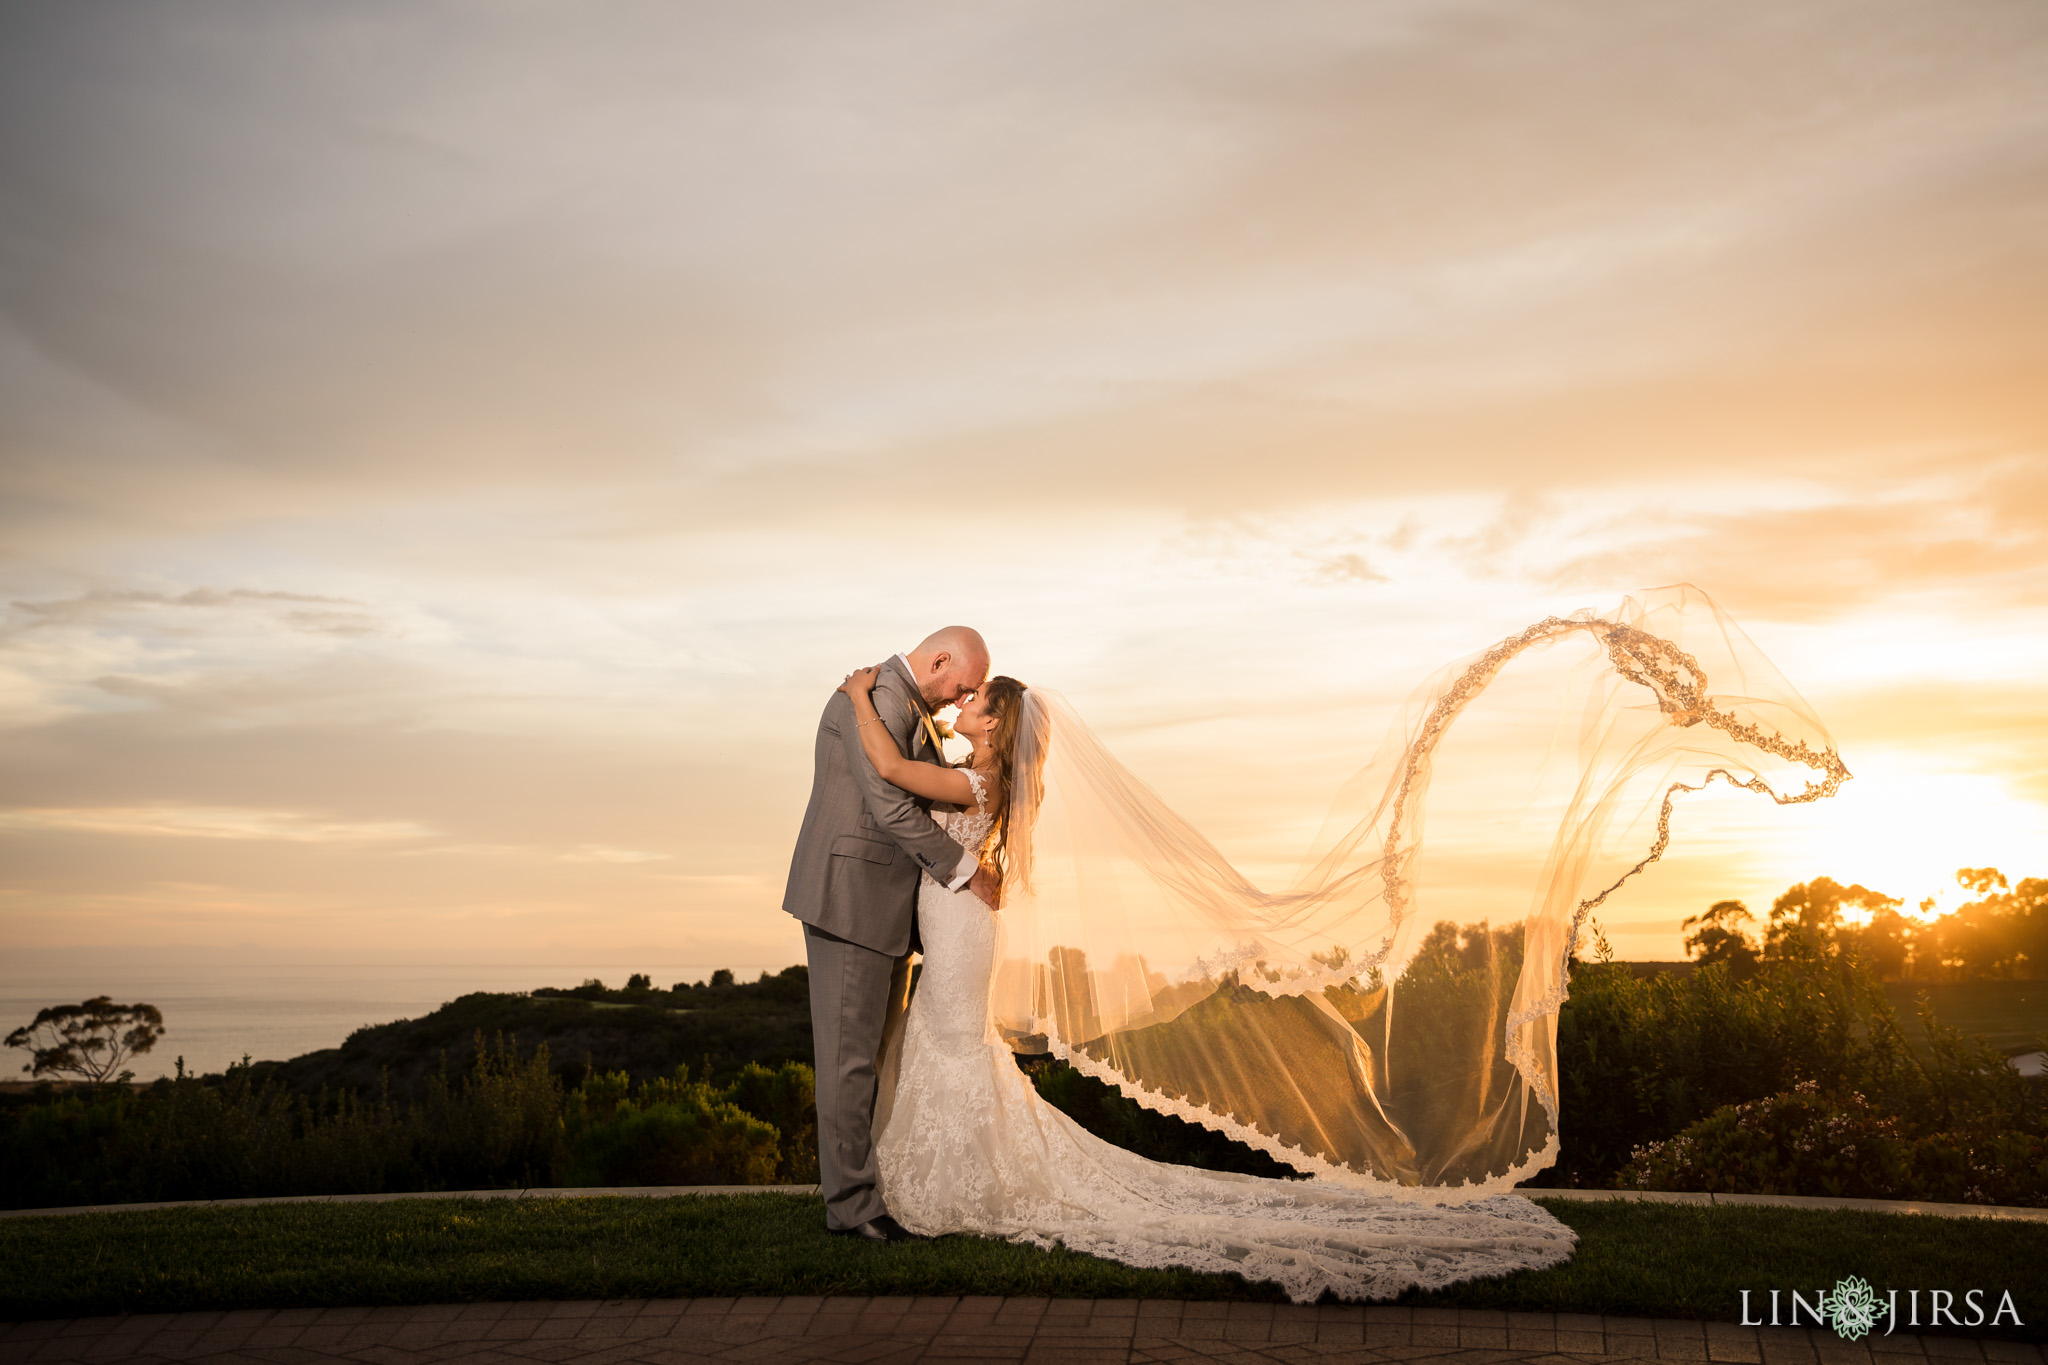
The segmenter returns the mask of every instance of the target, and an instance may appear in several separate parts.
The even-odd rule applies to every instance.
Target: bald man
[[[873,1125],[879,1052],[886,1024],[906,992],[920,874],[927,873],[953,889],[966,885],[993,906],[996,894],[995,878],[930,818],[930,803],[882,780],[865,755],[850,698],[836,690],[827,703],[816,736],[814,782],[794,854],[783,909],[804,923],[814,1032],[820,1177],[828,1231],[882,1242],[912,1238],[889,1214],[876,1187]],[[872,699],[881,722],[900,751],[913,760],[944,763],[931,713],[976,691],[986,679],[990,656],[979,633],[956,625],[936,632],[910,651],[881,664]]]

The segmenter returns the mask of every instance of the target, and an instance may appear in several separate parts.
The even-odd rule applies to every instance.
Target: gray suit
[[[913,945],[917,891],[922,870],[951,881],[964,852],[929,816],[930,803],[882,780],[866,757],[850,697],[835,691],[825,708],[817,730],[813,787],[792,861],[783,909],[805,923],[814,1036],[820,1177],[829,1228],[851,1228],[887,1212],[876,1189],[872,1126],[876,1091],[876,1064],[885,1026],[907,983],[907,955]],[[873,694],[876,711],[899,751],[919,761],[942,762],[921,725],[922,706],[913,678],[894,658],[882,665]]]

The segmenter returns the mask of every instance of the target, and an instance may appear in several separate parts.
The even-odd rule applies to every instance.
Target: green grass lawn
[[[1909,981],[1887,983],[1884,990],[1904,1025],[1907,1037],[1917,1043],[1922,1036],[1916,1016],[1916,999],[1922,991],[1930,997],[1940,1023],[1980,1035],[2005,1052],[2034,1049],[2048,1033],[2048,981],[1984,981],[1929,984]]]
[[[766,1194],[742,1197],[417,1200],[353,1204],[279,1204],[0,1220],[0,1317],[19,1318],[231,1308],[686,1296],[972,1294],[1276,1300],[1277,1290],[1230,1276],[1139,1270],[1078,1254],[960,1236],[893,1247],[827,1236],[816,1197]],[[1996,1334],[2048,1340],[2048,1224],[1781,1209],[1557,1201],[1546,1206],[1580,1233],[1579,1252],[1565,1266],[1402,1297],[1405,1303],[1737,1321],[1740,1289],[1828,1290],[1842,1276],[1860,1275],[1878,1289],[1927,1289],[2012,1291],[2025,1327]]]

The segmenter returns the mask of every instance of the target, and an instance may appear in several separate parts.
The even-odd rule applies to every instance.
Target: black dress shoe
[[[883,1214],[865,1223],[849,1228],[827,1228],[828,1232],[840,1236],[855,1237],[874,1242],[902,1242],[926,1239],[902,1227],[891,1215]]]

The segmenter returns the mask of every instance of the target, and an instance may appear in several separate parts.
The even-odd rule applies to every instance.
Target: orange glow
[[[117,31],[65,6],[13,17],[0,51],[10,252],[0,266],[0,950],[171,946],[281,954],[794,962],[800,942],[777,904],[809,777],[811,726],[836,680],[951,620],[981,627],[1003,672],[1060,686],[1134,767],[1245,866],[1280,881],[1401,696],[1432,670],[1544,616],[1687,580],[1727,607],[1826,718],[1856,779],[1834,803],[1785,812],[1722,796],[1687,805],[1672,856],[1606,910],[1623,956],[1677,957],[1679,920],[1728,895],[1761,909],[1790,883],[1828,874],[1919,902],[1964,864],[2048,873],[2048,243],[2039,170],[2048,9],[1963,0],[1952,6],[1793,7],[1759,27],[1713,10],[1627,18],[1527,5],[1202,9],[1196,23],[1092,9],[824,18],[796,32],[766,13],[675,8],[599,27],[541,11],[488,15],[466,34],[411,16],[268,15],[226,34],[143,13]]]

